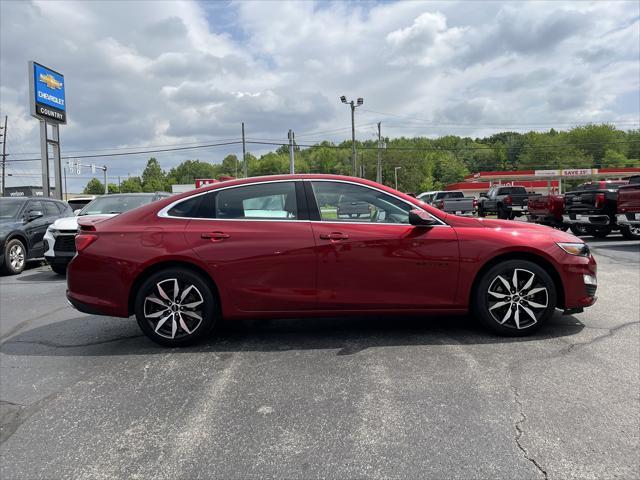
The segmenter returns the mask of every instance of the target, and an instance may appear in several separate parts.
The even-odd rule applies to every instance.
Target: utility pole
[[[5,174],[6,156],[7,156],[6,152],[7,130],[7,116],[5,115],[4,127],[1,127],[3,132],[0,136],[2,139],[2,164],[1,183],[2,189],[1,196],[4,196],[5,192]]]
[[[105,164],[103,167],[104,178],[105,194],[106,196],[108,193],[107,174],[107,167]]]
[[[394,168],[395,184],[395,188],[397,191],[398,187],[398,170],[402,168],[402,167],[397,166]]]
[[[381,122],[377,122],[378,132],[378,140],[377,159],[376,182],[380,184],[382,183],[382,176],[381,153]]]
[[[248,169],[246,157],[245,131],[244,122],[242,122],[242,144],[243,158],[243,162],[244,178],[248,178]]]
[[[352,140],[352,175],[357,177],[357,160],[356,156],[355,135],[355,109],[363,104],[363,98],[359,97],[355,103],[352,99],[349,103],[344,95],[340,97],[342,103],[350,105],[351,111]]]
[[[66,167],[63,167],[64,185],[64,191],[63,200],[68,200],[67,180],[66,171]],[[65,197],[66,195],[66,199]]]
[[[290,174],[294,174],[295,173],[294,154],[294,140],[295,136],[294,131],[290,129],[288,132],[289,146],[290,168]]]

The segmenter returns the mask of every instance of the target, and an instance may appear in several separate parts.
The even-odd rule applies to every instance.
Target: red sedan
[[[80,220],[80,231],[76,238],[77,254],[69,266],[67,298],[80,312],[129,318],[134,313],[143,332],[158,343],[171,346],[188,344],[207,336],[219,319],[268,318],[380,314],[461,314],[472,310],[479,321],[495,332],[506,335],[523,335],[537,330],[557,308],[576,313],[596,302],[596,263],[587,246],[577,237],[551,228],[519,222],[459,217],[440,211],[396,190],[362,179],[330,175],[289,175],[227,181],[149,204],[107,220]]]

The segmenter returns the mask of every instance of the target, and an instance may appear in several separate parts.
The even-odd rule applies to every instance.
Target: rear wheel
[[[591,226],[587,227],[587,234],[592,236],[596,238],[604,239],[605,238],[610,234],[612,230],[611,226],[598,226],[596,227]]]
[[[210,333],[215,324],[216,318],[216,298],[206,281],[198,274],[183,268],[171,268],[152,274],[140,287],[135,298],[135,314],[139,325],[143,332],[153,341],[165,346],[181,346],[191,344],[200,340]]]
[[[508,260],[493,266],[481,279],[474,294],[475,298],[475,311],[483,325],[499,335],[510,336],[523,336],[535,332],[554,312],[556,305],[556,289],[553,281],[547,272],[537,264],[526,260]]]
[[[509,219],[509,214],[508,210],[502,207],[503,206],[498,206],[497,211],[497,217],[500,219]]]
[[[571,226],[570,224],[570,229],[573,234],[577,236],[586,235],[587,233],[587,227],[583,225],[577,224],[572,224]]]
[[[637,226],[627,225],[621,225],[620,228],[621,233],[625,239],[632,240],[636,240],[640,239],[640,226],[636,225]]]
[[[485,211],[481,204],[478,206],[477,213],[479,217],[485,217],[486,215]]]
[[[24,270],[27,256],[26,249],[21,240],[14,238],[5,243],[4,262],[1,269],[3,273],[11,275],[19,274]]]

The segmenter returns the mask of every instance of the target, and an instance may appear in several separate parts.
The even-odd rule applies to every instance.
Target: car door
[[[28,258],[34,258],[41,257],[44,253],[43,237],[49,224],[45,213],[43,202],[39,200],[29,200],[26,208],[24,211],[24,227],[28,240]],[[30,219],[37,211],[42,215],[36,218]]]
[[[188,244],[208,267],[213,277],[219,284],[223,301],[241,311],[269,312],[307,310],[316,308],[316,276],[315,243],[307,212],[303,189],[299,181],[272,181],[255,184],[223,188],[203,196],[200,212],[207,211],[206,218],[191,219],[185,231]]]
[[[373,309],[417,309],[437,307],[445,308],[452,303],[456,292],[459,264],[459,254],[457,236],[455,230],[442,222],[432,227],[415,227],[409,224],[409,211],[417,207],[403,200],[375,188],[343,181],[314,181],[305,181],[312,219],[313,231],[317,243],[318,271],[318,303],[320,309],[362,310]],[[337,203],[342,194],[370,205],[371,214],[367,217],[352,218],[338,215]]]

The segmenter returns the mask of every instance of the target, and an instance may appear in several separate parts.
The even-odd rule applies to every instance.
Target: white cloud
[[[239,123],[245,121],[249,137],[285,139],[290,127],[302,138],[323,138],[312,132],[332,130],[333,140],[349,136],[349,112],[338,100],[340,95],[365,97],[365,106],[357,112],[358,123],[367,124],[383,120],[383,131],[391,135],[427,135],[453,133],[476,136],[497,130],[489,124],[506,124],[503,129],[513,129],[525,122],[551,125],[592,120],[638,121],[638,107],[624,105],[624,99],[636,98],[640,85],[638,8],[635,2],[545,2],[541,3],[457,2],[340,3],[336,2],[234,2],[229,4],[167,1],[163,2],[0,2],[0,113],[10,115],[9,150],[15,154],[38,151],[37,121],[28,116],[27,60],[35,60],[65,72],[70,123],[62,129],[63,150],[74,150],[190,142],[239,136]],[[189,156],[218,161],[235,147],[159,156],[165,169]],[[138,173],[146,159],[142,156],[111,158],[114,174]],[[370,138],[374,130],[369,126],[358,131],[360,138]],[[395,113],[398,117],[371,113],[366,110]]]

